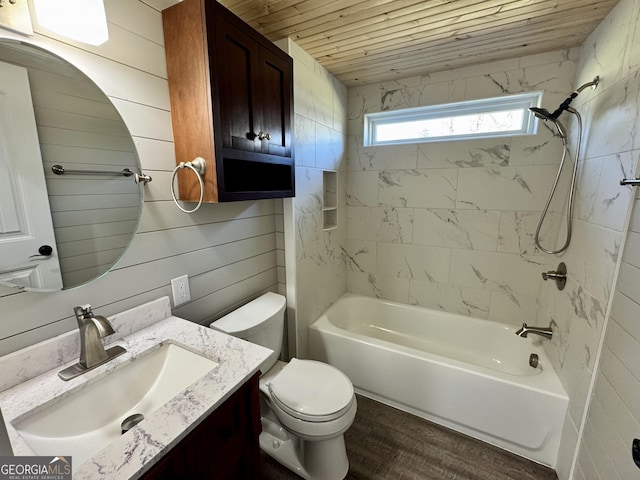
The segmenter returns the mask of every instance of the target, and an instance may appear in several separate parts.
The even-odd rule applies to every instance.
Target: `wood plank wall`
[[[174,314],[199,323],[205,324],[264,292],[278,290],[276,230],[276,201],[272,200],[204,206],[192,216],[180,212],[170,199],[169,182],[175,163],[173,148],[160,10],[141,1],[125,0],[109,0],[106,4],[110,37],[106,44],[96,47],[72,43],[44,31],[35,24],[36,35],[27,41],[48,49],[74,63],[103,89],[124,119],[133,137],[144,171],[154,178],[145,189],[145,201],[138,231],[128,251],[114,270],[88,285],[55,293],[19,293],[0,298],[0,355],[76,328],[72,310],[75,305],[89,302],[98,314],[111,315],[170,293],[170,279],[187,273],[190,277],[191,301],[174,309]],[[0,28],[0,37],[25,39],[19,35]]]

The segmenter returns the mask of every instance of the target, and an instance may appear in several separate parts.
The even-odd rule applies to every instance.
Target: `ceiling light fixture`
[[[38,24],[51,31],[77,41],[93,45],[100,45],[108,40],[108,33],[107,22],[103,0],[34,0],[34,9]]]

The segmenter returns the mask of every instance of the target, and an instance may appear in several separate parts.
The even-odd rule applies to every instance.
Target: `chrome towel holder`
[[[620,180],[620,185],[640,186],[640,178],[636,178],[630,179],[624,178]]]
[[[206,161],[201,157],[196,157],[195,159],[189,162],[180,162],[173,171],[171,179],[171,193],[174,202],[179,209],[185,213],[193,213],[199,209],[203,202],[205,188],[203,177],[206,172]],[[174,185],[175,178],[178,171],[184,168],[190,168],[196,175],[200,185],[200,197],[198,203],[193,209],[189,210],[186,209],[179,204],[176,195]]]
[[[133,176],[136,184],[141,183],[144,185],[152,181],[152,177],[142,173],[137,173],[127,168],[119,171],[99,170],[85,170],[67,169],[61,165],[52,165],[52,172],[57,175],[71,174],[80,175],[90,175],[113,176],[120,176],[129,177]]]

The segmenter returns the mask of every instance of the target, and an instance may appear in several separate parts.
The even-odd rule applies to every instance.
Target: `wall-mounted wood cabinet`
[[[291,126],[293,103],[293,62],[289,56],[214,0],[186,0],[163,11],[163,20],[171,105],[171,112],[177,163],[190,161],[197,157],[204,158],[208,167],[205,176],[205,202],[213,202],[293,196],[295,179]],[[186,169],[178,173],[179,199],[187,201],[197,201],[200,194],[198,181],[193,172]]]

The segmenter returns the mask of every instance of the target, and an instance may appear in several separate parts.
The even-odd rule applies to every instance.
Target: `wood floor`
[[[359,395],[357,416],[352,426],[345,435],[348,456],[350,461],[350,469],[346,479],[353,480],[558,480],[553,470],[487,444]],[[299,480],[297,476],[262,453],[264,480]]]

